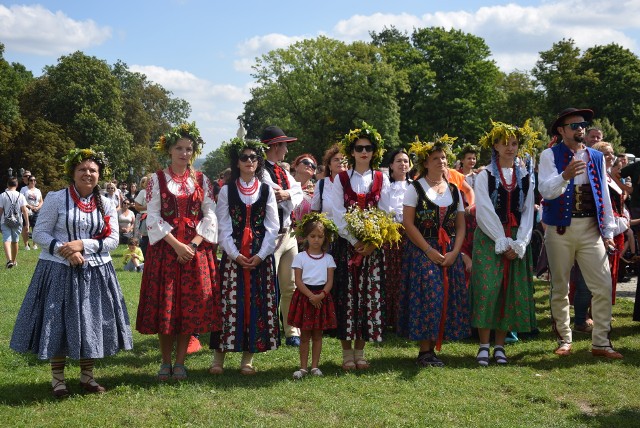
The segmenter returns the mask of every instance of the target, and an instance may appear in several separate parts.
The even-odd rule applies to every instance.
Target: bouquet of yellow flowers
[[[400,232],[403,227],[401,224],[394,221],[393,215],[384,211],[374,207],[362,209],[356,206],[351,206],[344,217],[347,224],[347,231],[360,241],[366,244],[370,244],[379,249],[386,243],[398,245],[402,237]],[[358,266],[362,263],[362,256],[359,254],[348,263]]]

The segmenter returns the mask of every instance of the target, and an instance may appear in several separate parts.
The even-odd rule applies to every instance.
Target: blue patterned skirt
[[[39,359],[48,359],[58,356],[67,356],[73,359],[90,358],[100,358],[115,354],[120,350],[129,350],[133,347],[129,318],[120,286],[112,262],[99,266],[73,267],[51,261],[39,260],[18,315],[9,347],[18,352],[31,352],[37,354]]]
[[[439,332],[444,300],[444,285],[441,267],[430,260],[427,255],[408,239],[403,253],[402,281],[399,298],[398,327],[398,334],[411,340],[437,340]],[[453,265],[447,268],[449,289],[443,340],[457,340],[466,338],[470,336],[470,325],[468,293],[465,281],[464,266],[460,255]],[[427,239],[428,244],[436,248],[440,248],[436,240]]]

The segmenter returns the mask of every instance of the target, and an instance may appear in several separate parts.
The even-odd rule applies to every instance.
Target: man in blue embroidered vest
[[[263,130],[261,142],[267,144],[266,159],[263,175],[263,180],[273,188],[278,206],[278,212],[280,227],[274,255],[276,265],[280,296],[280,312],[282,316],[282,323],[286,339],[285,343],[290,346],[300,346],[299,330],[288,324],[287,319],[290,304],[295,288],[294,272],[291,267],[294,256],[298,253],[297,240],[290,234],[291,224],[291,212],[303,201],[303,194],[301,186],[291,175],[278,164],[283,161],[288,151],[287,145],[292,142],[297,141],[297,138],[289,137],[277,126],[269,126]]]
[[[569,278],[572,265],[577,261],[592,296],[592,315],[594,322],[592,334],[592,355],[621,360],[622,355],[614,350],[609,339],[611,327],[612,303],[611,295],[612,289],[607,249],[613,247],[613,232],[615,225],[606,178],[605,162],[602,153],[586,147],[583,143],[585,130],[593,117],[592,110],[569,108],[561,112],[549,131],[557,140],[557,144],[543,151],[540,157],[539,174],[539,189],[544,200],[543,211],[543,222],[548,225],[545,235],[545,243],[551,275],[551,295],[550,302],[555,331],[558,337],[558,347],[554,353],[563,356],[570,355],[572,346],[572,335],[569,312]]]

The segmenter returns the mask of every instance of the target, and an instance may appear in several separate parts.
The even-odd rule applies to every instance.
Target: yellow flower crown
[[[494,144],[506,144],[511,137],[515,137],[519,143],[519,155],[529,154],[534,157],[538,150],[544,146],[544,142],[539,138],[541,133],[532,129],[530,125],[530,119],[527,119],[522,127],[491,120],[492,127],[490,131],[486,133],[479,141],[480,146],[487,149],[493,150]]]
[[[370,125],[363,121],[361,127],[352,130],[347,134],[344,137],[340,144],[341,152],[348,161],[350,165],[355,165],[355,159],[352,154],[351,145],[356,141],[361,138],[367,139],[373,143],[376,148],[373,154],[371,164],[372,168],[375,169],[379,167],[382,161],[385,150],[384,149],[384,141],[378,131]]]
[[[187,138],[193,141],[194,149],[191,159],[192,163],[201,153],[204,142],[194,121],[191,123],[184,123],[175,127],[169,132],[161,136],[153,148],[162,156],[168,156],[170,148],[177,143],[178,140],[182,138]]]
[[[454,156],[451,148],[457,137],[450,137],[446,134],[443,136],[434,136],[434,141],[430,142],[424,142],[420,141],[418,136],[415,137],[415,141],[410,145],[409,151],[409,155],[412,160],[415,167],[421,176],[425,171],[424,162],[433,151],[443,150],[450,162]]]
[[[297,226],[294,232],[295,236],[299,237],[304,238],[304,228],[308,223],[312,223],[319,222],[323,224],[326,237],[330,243],[338,237],[338,229],[334,222],[327,217],[326,217],[325,213],[311,212],[302,217],[298,222],[297,220]]]
[[[110,175],[109,163],[104,152],[100,151],[95,151],[91,149],[82,149],[76,148],[71,150],[70,150],[63,160],[64,172],[65,176],[71,181],[73,181],[75,168],[80,163],[88,159],[93,160],[100,168],[100,172],[99,179]]]

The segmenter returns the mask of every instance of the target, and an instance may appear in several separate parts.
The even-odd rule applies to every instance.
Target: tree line
[[[556,114],[567,106],[593,109],[597,118],[593,124],[602,128],[606,139],[619,151],[640,152],[640,58],[616,43],[579,50],[572,39],[563,39],[541,53],[533,69],[502,72],[491,58],[491,51],[482,38],[462,31],[431,27],[404,32],[392,27],[370,33],[371,42],[346,43],[323,36],[298,42],[287,48],[273,50],[255,60],[252,76],[256,83],[239,117],[245,124],[248,138],[259,138],[263,127],[274,123],[301,141],[291,146],[290,158],[307,151],[320,159],[325,149],[363,120],[374,125],[385,139],[388,151],[409,144],[418,135],[422,140],[445,134],[458,137],[458,144],[476,143],[490,125],[490,119],[521,125],[530,117],[534,127],[545,135]],[[0,44],[0,172],[4,177],[7,168],[29,168],[51,189],[66,185],[58,164],[69,148],[91,146],[106,151],[117,179],[138,178],[160,166],[152,147],[159,136],[176,124],[186,121],[192,111],[189,104],[140,73],[132,72],[121,60],[112,65],[79,51],[60,58],[56,65],[46,66],[42,75],[37,78],[22,65],[4,60],[4,45]],[[207,141],[220,148],[208,154],[201,168],[212,178],[228,166],[224,141]]]
[[[345,43],[323,36],[298,42],[285,49],[274,50],[257,59],[252,74],[256,84],[241,116],[247,130],[247,138],[258,138],[266,125],[276,124],[301,141],[290,146],[289,159],[306,151],[320,158],[325,149],[363,120],[374,125],[385,139],[388,150],[408,145],[417,135],[422,140],[445,134],[458,137],[457,144],[476,143],[489,127],[491,119],[519,125],[532,118],[532,126],[548,139],[548,127],[560,111],[569,106],[594,109],[596,119],[593,124],[603,129],[605,137],[619,151],[640,153],[640,60],[634,53],[614,43],[581,51],[572,39],[562,39],[540,54],[533,69],[502,72],[490,58],[491,52],[483,38],[460,31],[433,27],[416,29],[410,34],[392,27],[370,33],[372,42]],[[227,165],[223,148],[208,154],[204,166],[208,173],[214,175]]]

